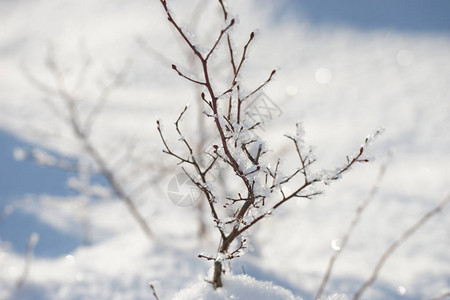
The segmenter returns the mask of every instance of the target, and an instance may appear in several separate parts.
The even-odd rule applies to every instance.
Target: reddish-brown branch
[[[205,85],[205,83],[194,79],[189,77],[181,72],[181,70],[180,72],[175,64],[172,64],[172,69],[176,71],[178,75],[186,79],[187,79],[187,80],[200,85]]]
[[[207,60],[209,59],[211,55],[217,47],[217,46],[221,40],[225,32],[227,32],[235,23],[235,19],[232,19],[230,23],[225,29],[221,30],[221,31],[218,38],[216,40],[213,46],[207,55],[206,54],[205,60]]]
[[[253,31],[250,35],[249,39],[245,45],[243,51],[239,64],[237,68],[235,68],[234,61],[233,59],[233,63],[232,63],[234,67],[233,69],[235,69],[233,78],[232,83],[232,85],[236,84],[236,80],[240,72],[245,60],[248,57],[246,56],[248,48],[250,44],[253,40],[255,36],[255,34]],[[231,43],[230,44],[231,46]]]
[[[241,101],[243,101],[249,98],[259,91],[260,90],[271,81],[276,72],[276,70],[273,70],[266,81],[264,82],[258,87],[249,94],[242,99]]]

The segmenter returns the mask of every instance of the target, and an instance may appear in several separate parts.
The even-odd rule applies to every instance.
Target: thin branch
[[[124,65],[119,72],[115,73],[112,82],[108,85],[104,86],[101,90],[99,96],[96,101],[96,104],[91,110],[88,114],[85,121],[83,125],[83,129],[88,136],[92,129],[94,124],[98,118],[97,117],[101,111],[113,90],[119,86],[122,82],[130,63],[128,60]]]
[[[196,257],[201,258],[203,258],[209,261],[215,261],[216,259],[217,258],[207,256],[202,254],[200,254]]]
[[[319,182],[319,180],[313,180],[315,181],[307,182],[306,182],[296,190],[288,196],[283,195],[283,196],[282,200],[277,203],[273,206],[273,209],[275,209],[291,199],[297,197],[308,197],[308,195],[299,195],[299,193],[314,183]],[[319,192],[315,192],[314,195],[319,194],[321,193]]]
[[[206,85],[206,83],[204,82],[199,81],[189,77],[181,72],[181,70],[180,72],[175,64],[172,64],[172,69],[176,71],[178,75],[186,79],[187,79],[187,80],[200,85]]]
[[[216,156],[213,157],[213,159],[208,167],[205,167],[207,168],[203,171],[203,175],[206,175],[212,168],[215,164],[218,158],[218,157],[217,153]]]
[[[246,249],[248,247],[245,245],[247,240],[244,238],[242,238],[240,242],[240,245],[232,252],[228,254],[228,258],[226,258],[231,260],[231,259],[240,257],[240,253],[239,255],[240,250]]]
[[[368,206],[373,200],[375,196],[379,189],[382,180],[386,171],[388,164],[390,163],[391,157],[390,152],[388,157],[384,164],[380,168],[379,173],[366,199],[360,204],[356,210],[353,218],[349,226],[341,240],[340,249],[335,251],[330,258],[326,271],[322,279],[321,283],[314,299],[320,299],[325,289],[332,271],[335,262],[340,254],[342,253],[348,242],[348,241],[361,218],[362,214]]]
[[[179,127],[179,123],[183,116],[187,110],[188,106],[185,106],[185,107],[181,113],[180,114],[178,118],[175,123],[175,126],[178,133],[180,137],[188,149],[191,156],[193,156],[193,151],[191,147],[184,137]]]
[[[162,151],[165,153],[171,155],[180,160],[180,162],[183,162],[187,163],[192,164],[194,163],[188,159],[184,158],[179,155],[174,153],[169,147],[163,134],[162,133],[161,125],[159,120],[157,120],[157,129],[161,138],[162,141],[166,149]]]
[[[234,53],[233,48],[231,42],[231,38],[228,32],[227,35],[227,44],[229,52],[230,57],[230,61],[233,71],[234,77],[233,82],[235,82],[235,79],[237,75],[237,68],[234,59]],[[224,17],[224,21],[227,21],[228,19],[228,11],[227,11],[224,3],[223,0],[219,0],[219,2],[221,6]],[[228,91],[223,93],[224,94],[225,94],[233,89],[231,87]],[[231,85],[234,86],[234,84]]]
[[[30,84],[34,86],[37,90],[41,91],[46,97],[42,98],[46,105],[54,116],[55,116],[63,121],[66,121],[65,117],[65,113],[58,108],[53,102],[48,99],[49,96],[57,97],[58,93],[54,90],[54,88],[46,84],[38,79],[24,66],[21,67],[22,71],[24,75]]]
[[[233,73],[235,74],[234,80],[232,81],[235,81],[237,73],[237,69],[234,58],[234,54],[232,46],[231,39],[228,33],[227,36],[227,43],[229,51],[230,58],[230,62],[233,69]],[[234,87],[234,84],[233,85]]]
[[[147,180],[145,180],[139,184],[135,187],[129,192],[130,198],[135,199],[137,199],[148,190],[151,188],[150,182]]]
[[[224,0],[219,0],[219,2],[221,6],[225,21],[228,19],[228,12],[223,1]]]
[[[435,297],[429,300],[441,300],[446,298],[450,298],[450,292],[447,292],[439,296]]]
[[[153,284],[149,284],[149,285],[152,290],[153,296],[154,296],[156,300],[160,300],[156,292],[156,290]]]
[[[251,32],[249,39],[245,45],[243,51],[239,64],[237,68],[235,67],[234,60],[232,61],[233,69],[235,69],[232,84],[233,86],[236,82],[236,80],[240,72],[244,62],[247,56],[246,56],[248,48],[250,44],[253,40],[255,36],[255,32]],[[231,41],[229,41],[229,45],[231,45]]]
[[[384,129],[381,128],[377,130],[372,135],[367,137],[364,142],[364,143],[360,148],[358,154],[357,154],[352,158],[347,157],[347,164],[333,176],[328,179],[329,180],[335,180],[339,179],[340,175],[349,170],[352,165],[358,162],[367,162],[370,160],[361,158],[363,154],[365,149],[373,139],[377,137],[383,133]]]
[[[288,182],[292,179],[298,174],[304,170],[304,168],[298,168],[297,170],[283,180],[277,183],[277,185],[282,185]],[[275,188],[276,186],[274,183],[271,187],[271,188]]]
[[[177,132],[178,133],[180,138],[187,148],[188,148],[191,160],[187,159],[187,161],[191,161],[193,163],[191,163],[195,168],[197,173],[201,176],[204,183],[206,183],[206,180],[204,176],[205,176],[206,172],[202,172],[200,164],[197,161],[194,155],[193,149],[182,133],[179,126],[179,122],[180,122],[184,114],[187,110],[188,106],[185,106],[184,110],[182,111],[177,120],[175,123],[175,127]]]
[[[19,289],[24,285],[28,278],[29,272],[33,259],[33,255],[35,246],[38,242],[39,236],[37,233],[32,233],[28,238],[27,242],[26,251],[26,255],[25,259],[24,266],[21,277],[19,279],[16,284],[17,289]]]
[[[111,165],[111,169],[116,170],[125,168],[130,162],[130,158],[133,157],[134,153],[136,149],[136,144],[133,138],[128,138],[126,139],[124,138],[119,141],[119,144],[114,147],[111,146],[111,149],[107,152],[116,154],[116,156],[112,161],[110,165]]]
[[[161,4],[162,4],[166,14],[169,22],[172,23],[172,24],[189,47],[200,60],[204,61],[202,54],[198,51],[196,47],[190,40],[181,28],[174,19],[168,7],[167,2],[166,0],[160,0]]]
[[[306,182],[308,182],[307,170],[305,169],[313,162],[308,163],[306,162],[307,158],[308,157],[303,157],[302,153],[300,149],[300,146],[298,142],[294,137],[288,136],[286,134],[286,137],[290,139],[294,142],[295,148],[300,160],[302,167],[300,170],[300,171],[303,175]],[[294,177],[297,173],[296,171],[293,175],[288,178],[288,180],[289,180]],[[297,124],[297,129],[299,126],[299,124]]]
[[[217,46],[221,40],[225,32],[227,32],[235,23],[235,19],[232,19],[230,23],[225,29],[221,30],[221,31],[218,38],[217,38],[215,43],[207,55],[206,54],[205,60],[207,60],[209,59],[211,55],[217,47]]]
[[[243,101],[247,99],[252,96],[260,90],[271,81],[276,72],[276,70],[273,70],[266,81],[262,83],[259,87],[254,90],[249,94],[242,99],[241,101]]]
[[[407,230],[395,241],[390,245],[382,255],[378,261],[371,275],[361,286],[354,295],[353,300],[358,300],[366,290],[369,287],[374,283],[378,276],[380,271],[387,260],[402,244],[419,229],[430,219],[442,210],[450,201],[450,194],[448,194],[439,205],[429,211],[412,226]]]
[[[220,222],[218,214],[214,205],[215,201],[215,197],[209,189],[205,186],[206,182],[205,176],[201,173],[201,179],[202,177],[203,184],[200,183],[195,180],[194,179],[183,167],[182,169],[184,172],[189,178],[205,195],[207,199],[213,219],[216,223],[218,229],[222,239],[226,238],[225,234],[223,230],[219,225]]]
[[[238,235],[242,234],[243,233],[251,227],[255,225],[258,222],[269,215],[273,214],[272,213],[270,210],[262,214],[257,217],[249,224],[243,227],[238,231]]]
[[[82,87],[84,83],[86,78],[86,74],[87,74],[91,65],[91,59],[87,53],[86,48],[86,46],[84,40],[79,40],[78,44],[79,54],[81,62],[81,67],[78,72],[78,74],[76,78],[73,91],[80,90]]]

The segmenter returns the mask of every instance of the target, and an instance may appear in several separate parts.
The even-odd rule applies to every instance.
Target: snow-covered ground
[[[303,120],[307,142],[314,146],[320,167],[342,165],[346,155],[355,151],[367,135],[382,126],[387,131],[372,144],[373,163],[357,166],[341,180],[328,187],[325,194],[310,201],[292,201],[254,228],[249,240],[254,250],[232,263],[233,276],[224,277],[225,288],[216,294],[204,281],[212,264],[196,257],[200,252],[213,253],[217,245],[217,233],[212,227],[204,239],[198,239],[198,211],[192,207],[185,208],[173,205],[167,194],[168,183],[180,170],[173,167],[176,162],[163,154],[155,123],[159,118],[168,137],[173,133],[172,125],[186,104],[192,104],[182,123],[187,135],[197,136],[196,90],[171,70],[171,62],[196,73],[165,17],[158,1],[90,1],[42,0],[38,1],[1,1],[0,16],[0,189],[0,299],[153,299],[152,283],[160,299],[312,299],[339,238],[343,235],[359,203],[366,198],[388,153],[393,154],[378,192],[337,262],[325,294],[332,299],[345,299],[344,293],[350,297],[370,274],[380,256],[390,244],[449,193],[450,163],[450,39],[447,33],[408,32],[385,29],[360,31],[349,27],[316,26],[282,13],[276,2],[229,1],[230,10],[239,18],[234,41],[237,46],[243,45],[251,31],[258,27],[259,33],[244,70],[245,85],[251,88],[264,80],[273,68],[280,67],[276,79],[263,91],[283,112],[266,125],[264,134],[275,155],[283,156],[288,164],[297,163],[292,146],[283,134],[294,131],[296,121]],[[140,180],[152,180],[152,186],[139,199],[140,209],[158,238],[147,241],[123,204],[107,193],[90,199],[67,188],[66,181],[76,183],[77,174],[33,165],[31,161],[13,161],[22,155],[18,148],[29,150],[40,148],[56,156],[72,161],[76,159],[80,148],[69,129],[45,103],[56,100],[37,91],[27,78],[27,73],[51,85],[53,80],[44,67],[49,48],[67,76],[69,88],[89,106],[98,95],[98,87],[108,81],[111,74],[126,65],[125,83],[111,94],[94,128],[95,143],[113,160],[131,146],[134,159],[121,176],[130,189]],[[450,212],[448,207],[432,219],[390,257],[375,283],[365,295],[366,299],[428,299],[450,292]],[[201,25],[215,20],[217,12],[213,0],[200,16],[195,7],[178,0],[172,2],[175,15],[192,29],[198,19],[199,42],[214,34],[214,26]],[[39,235],[26,281],[17,288],[24,269],[28,236],[35,232]],[[77,73],[82,65],[84,52],[91,56],[91,68],[77,89]],[[94,176],[89,179],[97,186],[105,186],[105,179]],[[90,243],[83,244],[87,227]]]

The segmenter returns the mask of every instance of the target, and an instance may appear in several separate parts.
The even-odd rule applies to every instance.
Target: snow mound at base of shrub
[[[270,282],[259,281],[247,275],[227,275],[222,278],[224,287],[216,290],[213,289],[211,284],[204,281],[196,283],[178,292],[172,300],[229,300],[227,299],[240,300],[256,299],[263,300],[299,300],[302,298],[297,298],[289,291],[282,287],[277,286]]]
[[[227,300],[231,299],[236,300],[247,300],[251,299],[266,300],[301,300],[301,298],[293,295],[292,292],[282,287],[275,285],[271,282],[263,281],[259,281],[247,275],[224,275],[222,279],[224,287],[216,290],[213,289],[211,284],[204,281],[198,282],[178,292],[171,300]],[[345,294],[333,294],[328,297],[327,300],[350,300]]]

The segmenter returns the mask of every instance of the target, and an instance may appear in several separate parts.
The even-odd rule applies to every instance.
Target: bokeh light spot
[[[397,287],[397,293],[402,296],[404,296],[406,293],[407,289],[403,286],[401,286],[401,285]]]
[[[331,242],[331,246],[333,250],[338,251],[342,250],[341,249],[341,240],[339,239],[333,239]]]
[[[330,70],[326,68],[320,68],[316,70],[315,77],[316,81],[321,84],[326,84],[330,82],[332,78],[332,74]]]
[[[288,85],[286,88],[286,93],[290,96],[295,96],[298,92],[298,88],[296,86],[292,85]]]
[[[75,264],[76,262],[76,260],[74,256],[72,255],[66,255],[65,257],[65,261],[70,264]]]

